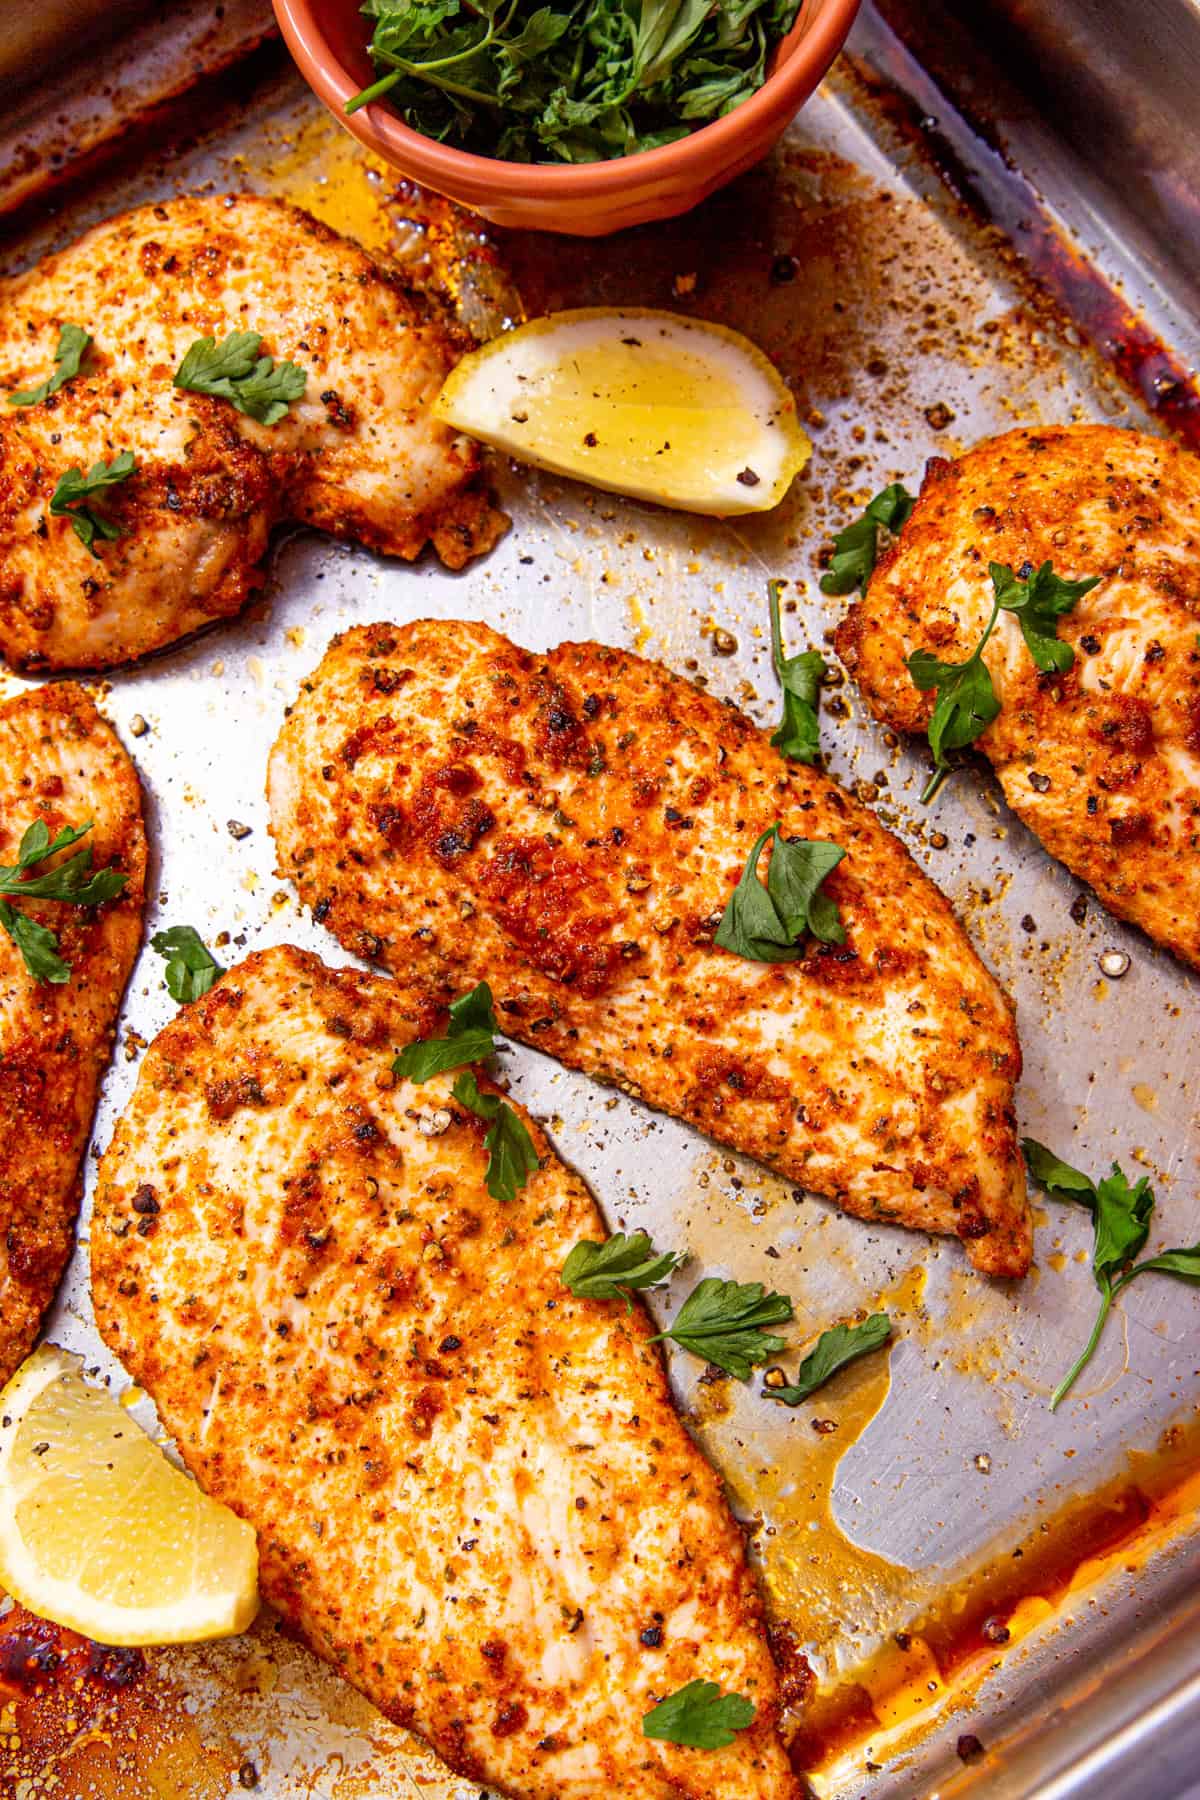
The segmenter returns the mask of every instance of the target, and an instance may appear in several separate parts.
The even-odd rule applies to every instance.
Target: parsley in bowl
[[[361,11],[375,22],[369,51],[379,77],[346,104],[347,113],[385,96],[412,130],[458,149],[513,162],[586,164],[659,148],[730,112],[764,85],[770,53],[795,23],[802,0],[581,0],[546,4],[533,0],[367,0]]]

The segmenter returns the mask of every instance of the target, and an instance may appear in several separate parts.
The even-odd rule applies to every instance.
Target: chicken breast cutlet
[[[524,1114],[541,1166],[507,1203],[487,1193],[483,1122],[453,1099],[451,1074],[417,1085],[390,1077],[395,1050],[444,1024],[422,992],[284,947],[252,954],[167,1026],[145,1056],[135,1094],[102,1162],[90,1249],[98,1328],[158,1410],[199,1482],[257,1528],[262,1592],[314,1649],[396,1721],[418,1730],[459,1774],[521,1800],[800,1800],[777,1733],[778,1687],[742,1539],[710,1469],[676,1415],[642,1307],[578,1300],[560,1283],[561,1266],[575,1242],[606,1235],[594,1203]],[[698,1678],[750,1699],[756,1716],[728,1747],[707,1752],[644,1738],[641,1717],[663,1698]]]
[[[428,540],[452,569],[489,548],[505,526],[479,486],[479,451],[431,418],[431,406],[458,351],[449,330],[421,305],[396,274],[379,268],[361,249],[283,201],[240,195],[178,198],[140,208],[93,228],[73,246],[0,286],[0,429],[0,651],[21,670],[103,669],[154,650],[240,609],[260,581],[270,530],[284,519],[305,522],[395,556],[414,559]],[[296,364],[306,376],[303,394],[276,423],[261,422],[223,394],[183,390],[172,383],[190,348],[204,336],[221,344],[233,332],[260,334],[260,356]],[[121,536],[95,536],[92,556],[70,518],[52,505],[58,482],[72,466],[84,473],[132,452],[136,470],[87,503]],[[76,326],[92,338],[78,373],[34,404],[11,404],[13,393],[34,394],[56,368],[55,355],[65,325]],[[228,379],[226,391],[263,414],[271,385],[252,403],[245,380]]]
[[[81,1161],[91,1129],[98,1087],[111,1050],[117,1013],[140,940],[146,853],[138,778],[126,752],[81,688],[67,684],[33,690],[0,705],[0,865],[14,867],[26,829],[42,819],[53,838],[62,827],[94,826],[82,843],[32,870],[35,874],[90,845],[94,870],[114,866],[128,878],[120,896],[94,908],[48,899],[8,899],[14,912],[57,935],[59,956],[70,966],[67,982],[35,981],[9,929],[0,930],[0,1382],[6,1382],[31,1349],[70,1254],[81,1191]]]
[[[1048,562],[1065,579],[1101,578],[1058,622],[1058,636],[1074,649],[1074,665],[1063,674],[1038,672],[1013,614],[1003,612],[984,653],[1002,711],[979,739],[1013,809],[1052,853],[1092,887],[1105,906],[1196,967],[1200,961],[1200,458],[1166,440],[1104,425],[1014,431],[980,444],[955,462],[930,462],[915,511],[838,631],[837,648],[876,717],[896,730],[920,732],[929,722],[934,696],[917,691],[905,664],[910,653],[926,647],[946,662],[963,661],[978,644],[992,609],[991,561],[1020,571]]]
[[[660,666],[619,650],[583,643],[532,656],[479,622],[424,622],[358,627],[337,638],[291,710],[271,758],[268,789],[280,863],[314,913],[349,948],[400,972],[418,970],[442,999],[483,978],[492,984],[504,1030],[574,1067],[608,1079],[862,1216],[960,1236],[973,1263],[992,1274],[1022,1275],[1031,1259],[1031,1227],[1014,1127],[1013,1092],[1021,1061],[1010,1008],[939,893],[871,813],[819,771],[785,761],[748,719]],[[753,962],[714,946],[714,928],[759,836],[778,820],[786,836],[837,842],[847,854],[824,885],[846,928],[846,943],[814,945],[798,962]]]

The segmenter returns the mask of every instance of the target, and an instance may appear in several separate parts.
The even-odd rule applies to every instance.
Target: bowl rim
[[[412,129],[381,99],[347,117],[343,108],[363,86],[336,56],[317,16],[331,0],[272,0],[283,36],[307,80],[342,125],[369,147],[384,148],[402,168],[433,185],[457,183],[478,194],[501,186],[505,200],[602,198],[701,165],[715,166],[761,123],[771,122],[788,107],[794,93],[815,85],[838,54],[862,0],[802,0],[798,18],[777,48],[786,52],[757,91],[729,113],[670,144],[626,156],[568,165],[512,162],[455,149]]]

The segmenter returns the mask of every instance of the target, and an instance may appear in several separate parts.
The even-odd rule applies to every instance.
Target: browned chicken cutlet
[[[80,373],[38,405],[0,405],[0,651],[20,669],[105,668],[163,647],[218,618],[235,614],[260,582],[270,529],[282,520],[299,520],[404,559],[416,558],[428,540],[452,569],[491,547],[505,523],[481,490],[477,447],[432,419],[431,406],[458,352],[452,336],[393,273],[380,268],[357,246],[281,200],[241,195],[180,198],[143,207],[97,226],[72,246],[0,285],[0,392],[31,391],[52,372],[61,326],[74,323],[94,339]],[[305,393],[276,425],[260,424],[224,398],[174,388],[172,378],[195,340],[259,332],[262,354],[298,364],[308,374]],[[138,459],[135,474],[100,494],[96,505],[124,534],[89,554],[68,518],[49,511],[56,483],[72,465],[86,471],[127,451]]]
[[[838,631],[837,646],[877,718],[899,731],[923,731],[934,701],[912,684],[905,659],[921,647],[952,663],[971,655],[992,610],[988,562],[1038,568],[1048,559],[1064,579],[1101,578],[1058,624],[1058,635],[1074,648],[1074,666],[1064,674],[1039,674],[1013,615],[1004,612],[984,653],[1002,711],[979,739],[1017,816],[1113,911],[1196,967],[1200,960],[1200,459],[1170,441],[1102,425],[1017,430],[980,444],[955,462],[930,462],[915,512]]]
[[[716,1478],[678,1419],[642,1307],[576,1299],[560,1282],[561,1265],[577,1240],[606,1235],[593,1201],[526,1116],[542,1166],[509,1203],[487,1194],[483,1122],[453,1100],[453,1074],[416,1085],[388,1077],[396,1048],[445,1024],[421,990],[354,971],[333,972],[312,955],[285,946],[250,956],[169,1025],[146,1054],[135,1095],[102,1162],[91,1242],[93,1297],[101,1334],[144,1387],[200,1483],[257,1528],[263,1593],[310,1645],[394,1720],[417,1729],[458,1773],[520,1800],[800,1800],[777,1734],[778,1683],[741,1537]],[[758,1710],[729,1747],[706,1753],[644,1738],[642,1714],[694,1678],[746,1696]]]
[[[973,1263],[990,1274],[1022,1275],[1030,1262],[1031,1229],[1012,1111],[1020,1054],[1010,1009],[942,897],[874,816],[819,771],[784,761],[748,719],[658,665],[619,650],[583,643],[532,656],[481,623],[427,621],[356,628],[336,639],[289,715],[272,756],[268,787],[280,863],[314,913],[346,946],[399,972],[419,971],[442,998],[487,978],[507,1033],[634,1093],[862,1216],[960,1236]],[[814,946],[801,962],[748,962],[713,945],[713,930],[757,838],[778,819],[786,836],[834,840],[848,853],[826,884],[848,930],[846,944]]]
[[[121,896],[94,909],[49,900],[11,900],[14,909],[57,934],[60,954],[71,967],[66,984],[34,981],[11,934],[0,929],[0,1382],[7,1380],[31,1349],[70,1254],[81,1191],[81,1160],[90,1133],[99,1082],[109,1057],[118,1009],[140,940],[146,853],[138,778],[125,751],[82,689],[65,684],[32,690],[0,705],[0,865],[14,866],[25,830],[41,818],[54,836],[62,826],[95,825],[83,843],[92,846],[94,869],[115,866],[129,877]]]

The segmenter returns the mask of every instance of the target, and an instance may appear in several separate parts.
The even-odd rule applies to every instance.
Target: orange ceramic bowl
[[[778,47],[765,85],[732,112],[670,145],[630,156],[582,165],[512,163],[456,150],[409,129],[383,99],[346,117],[344,104],[376,77],[367,49],[370,26],[359,10],[361,0],[273,0],[282,32],[304,76],[327,107],[362,144],[399,172],[504,226],[592,236],[684,212],[762,159],[821,80],[841,48],[860,0],[804,0],[795,26]]]

